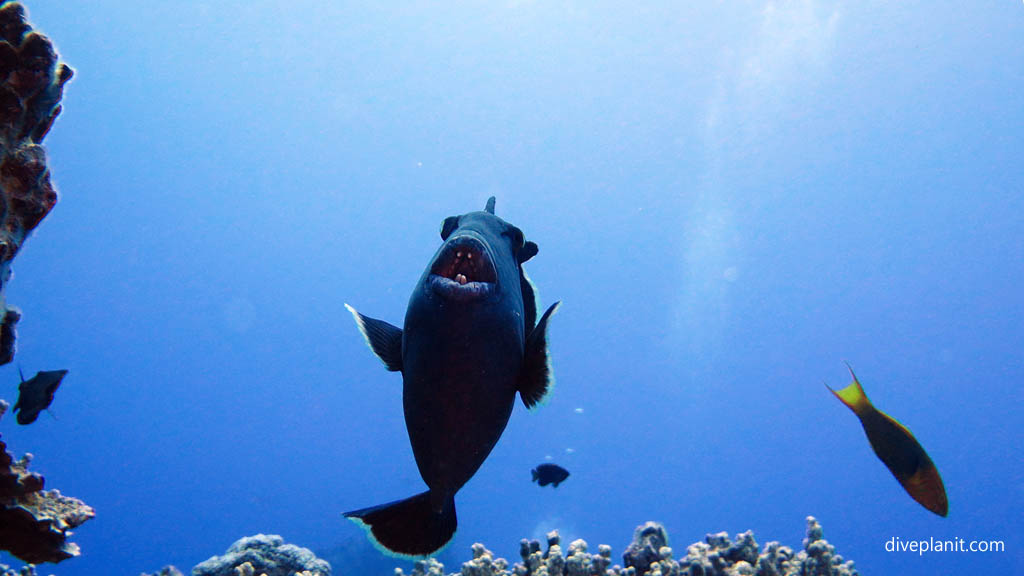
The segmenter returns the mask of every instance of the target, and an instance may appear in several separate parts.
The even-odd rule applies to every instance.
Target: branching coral
[[[45,154],[41,144],[61,110],[63,87],[73,74],[71,68],[57,60],[57,55],[49,39],[36,31],[27,23],[24,8],[17,2],[0,1],[0,199],[0,303],[0,364],[9,363],[14,357],[15,325],[21,316],[17,311],[6,306],[4,295],[10,275],[10,265],[26,238],[57,203],[57,194],[51,182]]]
[[[611,565],[611,547],[600,545],[597,554],[588,554],[586,541],[576,540],[570,544],[567,557],[563,557],[558,532],[554,531],[547,536],[547,551],[542,553],[539,541],[522,540],[520,546],[521,561],[509,569],[507,561],[497,558],[481,544],[472,545],[473,559],[463,564],[460,572],[449,576],[854,576],[858,574],[851,561],[845,561],[823,537],[821,526],[813,517],[807,517],[807,536],[803,542],[804,550],[794,554],[793,550],[776,542],[769,542],[761,553],[751,531],[740,534],[732,542],[726,533],[708,534],[704,541],[689,545],[685,559],[675,560],[664,527],[652,521],[637,527],[633,540],[622,557],[624,566]],[[416,562],[411,576],[445,576],[444,566],[433,559]],[[396,569],[395,576],[403,576],[402,569]]]

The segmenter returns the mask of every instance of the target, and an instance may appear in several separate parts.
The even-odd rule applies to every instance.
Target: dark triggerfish
[[[359,313],[347,305],[372,350],[390,370],[403,373],[403,402],[406,425],[418,469],[429,490],[407,499],[345,513],[347,517],[366,528],[372,540],[390,554],[414,557],[427,556],[443,548],[452,538],[457,526],[454,495],[477,472],[506,427],[517,391],[528,409],[544,400],[553,384],[547,349],[546,328],[557,302],[538,319],[534,290],[521,265],[539,252],[536,243],[525,241],[521,230],[494,215],[494,197],[488,200],[485,210],[446,218],[440,231],[443,242],[410,296],[403,329]]]
[[[568,478],[570,474],[568,470],[552,463],[544,463],[531,470],[532,477],[532,481],[537,483],[541,486],[546,486],[551,483],[556,489],[559,484]]]
[[[17,413],[17,423],[23,425],[30,424],[36,420],[40,412],[48,408],[52,402],[56,391],[68,370],[40,371],[26,382],[19,369],[21,380],[18,399],[13,408],[13,412]]]
[[[888,468],[912,498],[933,513],[945,517],[948,512],[948,501],[942,480],[934,464],[923,448],[908,429],[897,421],[872,405],[852,369],[847,365],[853,380],[851,384],[837,392],[826,385],[832,393],[858,416],[871,446],[878,457]]]

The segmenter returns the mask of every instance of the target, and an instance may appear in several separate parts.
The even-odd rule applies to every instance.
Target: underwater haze
[[[457,495],[459,529],[441,559],[454,572],[478,541],[505,558],[518,558],[519,541],[559,528],[563,540],[611,544],[616,563],[638,523],[662,521],[679,556],[708,532],[753,530],[760,544],[773,540],[799,548],[808,514],[820,520],[828,540],[864,574],[1024,573],[1024,465],[1020,412],[1024,395],[1024,4],[1017,2],[856,2],[820,0],[705,2],[544,2],[25,1],[31,19],[76,71],[46,145],[60,200],[15,259],[6,302],[22,310],[16,361],[0,369],[0,396],[13,403],[23,371],[69,369],[49,413],[23,428],[9,414],[0,425],[10,451],[33,453],[48,486],[93,505],[97,517],[74,532],[83,555],[39,571],[64,576],[149,573],[171,563],[186,571],[247,534],[272,533],[317,552],[342,549],[350,560],[333,566],[335,574],[388,574],[399,562],[384,558],[342,513],[424,491],[404,425],[401,375],[388,372],[370,352],[344,304],[401,327],[411,291],[439,245],[442,219],[480,209],[495,195],[497,215],[521,228],[540,252],[524,266],[537,288],[541,309],[561,300],[548,332],[556,385],[548,404],[529,413],[518,399],[505,432],[484,465]],[[911,429],[940,471],[949,499],[949,517],[939,517],[912,500],[873,452],[856,417],[827,391],[850,383],[848,361],[874,404]],[[1002,552],[888,552],[892,538],[1003,541]],[[546,461],[572,473],[558,488],[531,483],[531,469]]]

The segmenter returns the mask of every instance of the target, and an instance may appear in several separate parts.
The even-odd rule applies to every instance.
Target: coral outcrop
[[[539,541],[522,540],[520,546],[521,561],[510,567],[505,559],[497,558],[480,543],[472,546],[473,559],[463,564],[461,571],[448,576],[858,576],[852,561],[845,561],[824,538],[821,526],[814,517],[807,517],[807,536],[803,542],[803,550],[796,553],[790,548],[771,541],[760,551],[751,531],[739,534],[733,542],[726,533],[708,534],[703,541],[688,546],[686,556],[678,560],[674,559],[664,527],[652,521],[636,528],[633,541],[623,555],[623,565],[612,565],[612,549],[606,545],[600,545],[596,554],[588,553],[588,544],[582,540],[572,541],[564,557],[557,531],[547,534],[547,550],[542,553]],[[443,565],[432,558],[415,563],[411,576],[446,576]],[[396,569],[395,576],[404,576],[402,569]]]
[[[15,327],[21,313],[6,306],[5,293],[11,274],[11,263],[27,237],[57,203],[57,194],[51,182],[45,154],[41,144],[59,113],[64,84],[72,77],[71,67],[59,62],[52,43],[28,24],[23,6],[17,2],[0,1],[0,365],[13,360],[15,348]],[[0,440],[0,548],[29,563],[58,562],[79,554],[78,547],[67,540],[73,529],[95,515],[93,509],[76,499],[63,496],[56,490],[43,490],[44,478],[28,469],[30,454],[18,460],[6,451],[6,445]],[[0,400],[0,417],[8,407]],[[22,573],[34,573],[32,567],[26,567]]]
[[[4,564],[0,564],[0,576],[38,576],[35,566],[30,564],[25,566],[18,570],[11,568]]]
[[[192,576],[331,576],[331,567],[327,562],[318,558],[308,549],[285,543],[280,536],[259,534],[254,536],[243,538],[235,542],[224,555],[211,558],[192,568]]]
[[[29,563],[58,562],[79,554],[78,546],[68,541],[73,529],[95,516],[93,509],[77,499],[64,496],[57,490],[43,490],[44,480],[42,475],[28,470],[31,453],[15,461],[13,455],[6,451],[6,444],[0,439],[0,549],[8,551],[17,558]],[[7,404],[0,400],[0,418],[6,410]]]
[[[143,573],[141,576],[184,576],[178,569],[173,566],[166,566],[159,571],[151,575]]]
[[[41,144],[61,110],[63,87],[72,76],[72,69],[63,63],[59,63],[57,54],[49,39],[28,25],[24,7],[18,2],[0,1],[0,200],[0,312],[0,365],[13,360],[15,348],[15,325],[20,318],[19,311],[7,307],[4,295],[11,272],[10,265],[26,238],[57,203],[57,192],[52,184],[44,150]]]
[[[626,550],[623,555],[623,566],[627,567],[633,567],[638,573],[643,574],[650,570],[651,565],[662,560],[662,549],[668,546],[668,536],[663,526],[655,522],[648,522],[636,528],[633,540]]]

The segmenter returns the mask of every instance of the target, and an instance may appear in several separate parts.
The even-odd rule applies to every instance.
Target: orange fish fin
[[[840,390],[836,391],[826,384],[826,386],[839,400],[856,414],[860,414],[873,407],[871,403],[852,370],[847,363],[847,366],[850,371],[852,379],[852,383]]]

